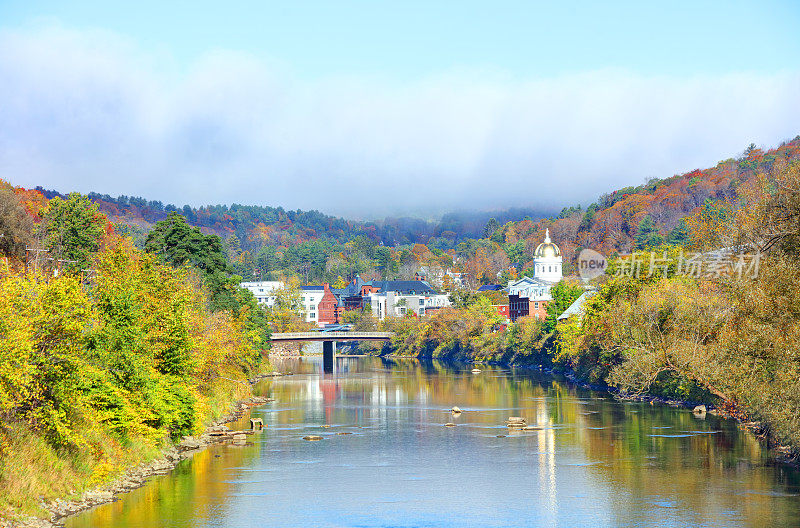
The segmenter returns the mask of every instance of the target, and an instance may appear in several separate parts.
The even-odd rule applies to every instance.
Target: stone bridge
[[[273,333],[270,341],[277,342],[323,342],[323,370],[326,372],[332,372],[334,363],[335,353],[335,342],[364,341],[388,341],[394,334],[391,332],[368,332],[346,331],[331,331],[329,332],[319,331],[313,332],[301,332]]]

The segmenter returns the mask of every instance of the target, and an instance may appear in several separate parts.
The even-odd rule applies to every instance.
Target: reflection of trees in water
[[[143,487],[126,494],[120,501],[100,506],[83,515],[70,520],[70,528],[85,528],[101,526],[118,527],[199,526],[208,524],[208,520],[219,516],[235,486],[230,480],[230,469],[249,465],[253,459],[259,457],[262,447],[257,444],[252,448],[227,448],[207,450],[195,454],[193,458],[179,464],[173,472],[165,476],[154,478]]]
[[[580,470],[607,491],[609,503],[597,505],[614,525],[638,520],[649,525],[665,511],[655,503],[676,502],[681,516],[691,515],[690,524],[719,523],[722,519],[753,526],[790,525],[798,513],[797,498],[774,496],[775,491],[799,489],[798,471],[765,465],[766,455],[751,434],[739,431],[733,423],[708,415],[705,422],[694,417],[691,412],[660,406],[614,401],[605,394],[581,389],[542,373],[483,366],[481,374],[472,374],[470,366],[403,358],[346,358],[347,376],[322,376],[320,361],[294,361],[281,367],[299,374],[261,381],[256,392],[274,397],[278,402],[257,410],[269,425],[375,425],[407,432],[410,424],[436,424],[454,420],[460,424],[499,426],[510,415],[524,416],[541,430],[515,433],[530,437],[525,444],[509,439],[508,449],[530,449],[531,475],[546,503],[537,505],[539,515],[558,524],[559,498],[575,483],[565,481],[565,464],[576,461],[587,465]],[[178,524],[189,527],[219,509],[232,489],[226,482],[230,468],[250,466],[267,444],[256,443],[256,447],[225,451],[223,459],[214,458],[211,450],[198,454],[192,462],[182,464],[174,475],[160,479],[119,502],[99,508],[83,526],[156,526],[172,517],[184,519]],[[464,428],[465,444],[496,442],[495,434]],[[673,435],[695,430],[718,430],[722,432],[674,438],[651,435]],[[456,419],[445,411],[456,404],[465,412]],[[498,456],[511,452],[497,449]]]

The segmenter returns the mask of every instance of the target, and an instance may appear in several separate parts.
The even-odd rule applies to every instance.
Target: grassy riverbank
[[[0,272],[0,425],[0,517],[11,518],[21,514],[45,515],[40,503],[57,497],[76,498],[85,490],[104,483],[130,466],[152,459],[166,446],[185,435],[195,434],[208,422],[226,413],[231,402],[249,395],[248,376],[268,368],[261,355],[259,333],[248,330],[246,310],[210,312],[206,290],[189,269],[176,269],[159,264],[154,256],[137,250],[121,239],[110,243],[96,255],[97,277],[89,287],[68,273],[55,278],[7,270]]]
[[[0,182],[0,205],[5,236],[0,245],[4,256],[0,262],[0,520],[29,515],[47,516],[41,504],[55,498],[77,499],[85,490],[101,485],[131,466],[150,460],[181,437],[199,432],[206,423],[225,414],[232,402],[250,395],[247,378],[269,367],[261,358],[269,339],[264,315],[250,293],[238,287],[238,280],[225,260],[220,239],[191,228],[178,216],[157,224],[148,238],[148,252],[119,236],[98,207],[77,193],[47,201],[38,193],[21,192]]]

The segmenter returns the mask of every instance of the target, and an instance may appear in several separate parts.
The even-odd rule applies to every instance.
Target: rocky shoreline
[[[56,499],[50,502],[42,503],[42,507],[51,513],[50,520],[31,517],[19,521],[9,522],[0,521],[0,528],[52,528],[63,527],[62,520],[67,517],[99,505],[117,500],[117,496],[141,487],[152,477],[169,473],[181,461],[191,457],[209,446],[229,441],[241,443],[234,435],[243,435],[252,431],[233,431],[224,425],[239,420],[253,407],[273,402],[273,398],[255,396],[233,403],[229,413],[207,427],[200,436],[184,436],[180,442],[165,449],[159,457],[151,461],[129,469],[112,481],[100,487],[84,492],[79,500]],[[263,379],[284,375],[280,373],[266,373],[247,380],[251,385]]]

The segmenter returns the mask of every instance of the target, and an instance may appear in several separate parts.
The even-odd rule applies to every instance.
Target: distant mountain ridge
[[[121,196],[117,197],[91,192],[87,195],[113,223],[148,228],[174,211],[184,215],[190,224],[200,227],[204,232],[216,234],[224,238],[234,234],[241,240],[243,249],[251,249],[266,244],[281,246],[293,246],[312,239],[330,239],[341,243],[357,236],[365,236],[377,242],[392,246],[413,243],[430,243],[432,239],[443,238],[451,245],[464,238],[481,238],[488,219],[494,217],[506,221],[521,219],[525,217],[542,218],[547,214],[531,208],[513,208],[501,211],[459,211],[445,214],[439,222],[406,217],[388,217],[381,221],[356,221],[325,214],[318,211],[287,210],[281,207],[239,205],[211,205],[194,208],[187,205],[182,207],[137,197]],[[65,194],[37,186],[36,190],[49,199]]]
[[[555,240],[562,245],[568,256],[581,247],[590,247],[610,253],[631,251],[646,217],[650,219],[653,234],[665,238],[680,236],[681,219],[700,210],[709,200],[736,200],[736,187],[757,173],[768,172],[778,160],[800,161],[800,136],[773,149],[764,151],[752,145],[738,158],[721,161],[715,167],[695,170],[663,179],[652,179],[641,185],[622,188],[601,196],[584,210],[581,206],[564,207],[558,215],[527,208],[512,208],[502,211],[458,211],[446,214],[437,222],[405,217],[396,218],[388,217],[382,221],[364,221],[350,220],[316,211],[288,210],[281,207],[239,205],[211,205],[194,208],[187,205],[180,207],[138,197],[100,195],[94,192],[88,195],[113,223],[146,229],[175,210],[205,232],[227,237],[235,234],[241,242],[242,249],[254,250],[265,245],[292,247],[311,240],[323,239],[343,243],[361,235],[386,246],[420,243],[432,246],[453,248],[461,241],[472,238],[489,238],[502,245],[528,239],[532,244],[549,228]],[[59,192],[36,187],[47,199],[63,195]]]

